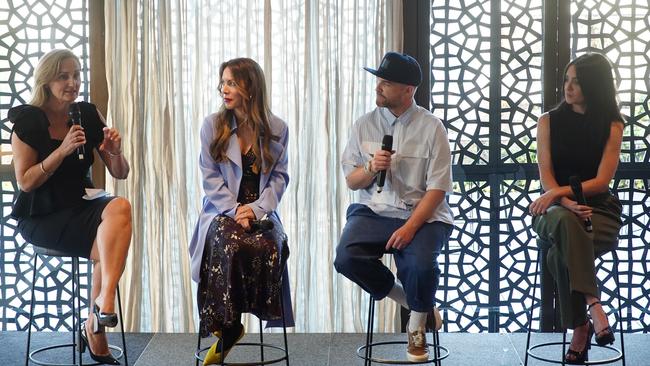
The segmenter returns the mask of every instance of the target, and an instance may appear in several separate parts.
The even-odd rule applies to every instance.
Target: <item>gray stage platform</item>
[[[494,334],[440,333],[441,343],[451,351],[451,355],[442,364],[449,366],[471,366],[518,365],[523,364],[526,333],[504,334]],[[294,333],[288,335],[290,351],[290,364],[296,366],[349,366],[362,365],[363,361],[356,356],[356,349],[365,342],[365,334],[308,334]],[[194,365],[193,355],[197,339],[196,334],[139,334],[127,334],[129,353],[129,364],[133,366]],[[26,332],[0,332],[0,366],[24,365],[24,356],[26,341]],[[650,334],[626,334],[625,341],[628,366],[650,366]],[[33,340],[36,347],[57,342],[71,341],[70,333],[34,333]],[[233,350],[228,359],[234,362],[248,361],[257,356],[257,348],[241,347]],[[561,334],[541,334],[537,333],[533,335],[533,342],[561,340]],[[377,334],[374,340],[404,340],[404,334]],[[265,334],[265,342],[280,345],[282,339],[280,334]],[[389,356],[403,357],[404,351],[403,346],[398,348],[385,350],[383,354]],[[70,362],[69,351],[54,356],[49,360],[57,362]],[[254,341],[259,340],[259,334],[248,334],[243,340]],[[119,344],[119,334],[109,334],[111,343]],[[608,355],[600,351],[591,351],[591,358]],[[528,365],[551,365],[535,360]],[[267,350],[266,357],[278,356],[277,354]],[[212,339],[205,339],[202,343],[206,346],[212,343]],[[554,355],[559,355],[560,350],[549,350]],[[617,339],[616,346],[621,346]]]

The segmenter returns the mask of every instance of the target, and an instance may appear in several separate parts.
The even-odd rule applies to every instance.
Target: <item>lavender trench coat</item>
[[[196,282],[200,281],[200,269],[207,231],[214,218],[218,215],[225,215],[234,218],[236,212],[238,192],[242,176],[242,168],[241,151],[237,137],[235,133],[237,126],[234,117],[230,126],[232,131],[227,152],[228,161],[216,163],[210,154],[209,148],[214,136],[214,119],[217,114],[211,114],[204,119],[200,133],[201,147],[199,163],[203,178],[203,185],[204,193],[202,209],[189,245],[189,251],[191,259],[191,277]],[[288,128],[285,122],[275,116],[271,116],[270,121],[271,132],[276,138],[271,139],[270,150],[275,162],[273,168],[267,173],[262,172],[260,176],[260,190],[258,200],[249,203],[258,219],[266,215],[279,217],[275,210],[289,182],[287,146],[288,142]],[[294,326],[293,314],[287,269],[285,268],[283,275],[283,294],[286,326]],[[282,320],[268,322],[267,326],[282,326]]]

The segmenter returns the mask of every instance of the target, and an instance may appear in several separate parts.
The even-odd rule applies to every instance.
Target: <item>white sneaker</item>
[[[407,322],[407,328],[408,342],[406,355],[408,361],[413,362],[420,362],[427,361],[429,358],[428,347],[426,341],[426,334],[424,329],[418,329],[413,332],[410,331]]]

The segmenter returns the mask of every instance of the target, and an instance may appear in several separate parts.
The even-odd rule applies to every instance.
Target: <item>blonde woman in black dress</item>
[[[78,57],[69,50],[53,50],[42,57],[34,73],[35,84],[30,103],[13,108],[7,113],[13,125],[11,140],[16,178],[20,189],[11,214],[18,221],[17,229],[26,241],[34,245],[48,248],[91,259],[94,263],[90,304],[92,310],[89,319],[82,325],[81,346],[85,349],[87,345],[92,358],[101,363],[118,365],[109,350],[103,327],[116,327],[115,301],[116,287],[123,271],[131,237],[131,207],[129,201],[121,197],[104,197],[88,200],[82,198],[86,193],[85,189],[94,187],[88,173],[93,161],[93,150],[97,150],[111,175],[118,179],[126,179],[130,168],[122,153],[121,137],[115,129],[106,127],[104,120],[94,105],[83,102],[75,103],[80,90],[80,63]],[[70,124],[69,110],[80,115],[81,125]],[[86,152],[81,156],[76,152],[82,146]]]

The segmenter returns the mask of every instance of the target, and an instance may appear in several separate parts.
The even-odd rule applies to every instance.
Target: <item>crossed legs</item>
[[[103,313],[115,313],[115,303],[116,287],[124,269],[130,243],[132,229],[131,206],[128,200],[117,196],[106,206],[102,214],[102,221],[98,228],[96,238],[91,251],[90,258],[93,262],[93,272],[90,303],[91,314],[95,303]],[[92,315],[88,318],[86,326],[88,340],[93,353],[100,355],[105,355],[109,353],[108,344],[105,333],[94,334],[91,330],[97,320]]]

